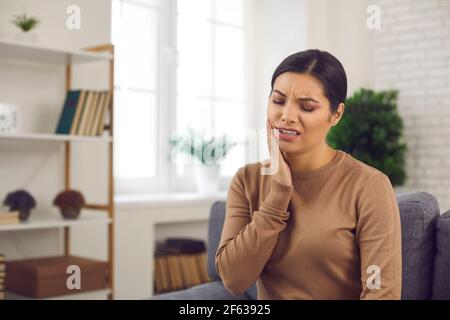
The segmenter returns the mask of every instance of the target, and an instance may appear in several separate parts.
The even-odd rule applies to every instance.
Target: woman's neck
[[[298,154],[285,154],[286,160],[289,166],[292,171],[304,171],[317,169],[325,165],[335,157],[337,151],[333,149],[326,144],[320,146],[311,150],[306,153]]]

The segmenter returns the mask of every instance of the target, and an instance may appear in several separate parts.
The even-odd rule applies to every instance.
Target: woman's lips
[[[294,130],[298,133],[296,135],[285,133],[282,130],[284,129],[276,128],[275,126],[275,129],[277,129],[279,133],[279,138],[282,140],[288,141],[292,141],[299,137],[300,137],[301,134],[296,130]]]
[[[287,141],[292,141],[300,137],[301,135],[302,134],[295,135],[291,135],[283,133],[280,130],[279,137],[281,139]]]

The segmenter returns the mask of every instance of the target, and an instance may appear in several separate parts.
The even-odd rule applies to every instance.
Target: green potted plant
[[[219,185],[219,178],[220,162],[226,157],[229,152],[237,143],[231,141],[227,135],[218,136],[214,136],[207,138],[202,134],[189,127],[186,133],[181,135],[175,134],[170,138],[170,144],[172,148],[171,153],[172,161],[177,153],[181,153],[186,155],[194,161],[194,165],[195,177],[198,191],[205,194],[217,192]]]
[[[376,92],[372,90],[362,88],[347,99],[345,113],[339,124],[331,129],[327,137],[328,143],[334,148],[343,150],[359,160],[378,169],[387,175],[390,179],[393,186],[399,186],[403,185],[406,179],[405,162],[405,154],[407,147],[404,141],[402,133],[403,129],[403,122],[397,111],[397,102],[398,92],[394,90],[382,91]]]
[[[40,22],[36,17],[32,16],[30,16],[24,13],[25,14],[19,15],[15,15],[14,19],[10,21],[20,30],[20,33],[15,37],[19,40],[36,41],[36,35],[30,32],[34,29],[35,29]]]
[[[59,193],[54,199],[53,204],[59,208],[62,215],[65,219],[76,219],[79,217],[81,209],[85,204],[85,200],[83,195],[79,192],[75,190],[67,190]]]
[[[31,209],[35,208],[36,204],[35,200],[31,194],[25,190],[18,190],[7,194],[6,198],[4,200],[3,204],[9,207],[10,211],[19,211],[19,221],[26,221],[29,217],[31,213]]]

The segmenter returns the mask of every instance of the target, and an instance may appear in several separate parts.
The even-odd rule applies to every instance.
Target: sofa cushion
[[[215,268],[215,255],[218,248],[222,232],[225,216],[226,206],[224,201],[215,201],[210,210],[209,220],[208,227],[208,238],[207,251],[208,255],[207,260],[207,271],[210,278],[214,280],[221,280]]]
[[[227,290],[223,285],[221,281],[214,281],[192,287],[188,289],[172,292],[157,295],[153,296],[150,300],[249,300],[249,296],[245,294],[239,295],[234,295]]]
[[[220,277],[217,272],[215,268],[215,254],[218,248],[223,227],[225,217],[226,209],[226,201],[216,201],[212,206],[210,212],[208,230],[208,246],[207,250],[208,254],[207,263],[207,271],[210,278],[216,281],[221,281]],[[253,300],[257,300],[257,292],[256,283],[246,290],[245,294]]]
[[[437,218],[436,223],[436,250],[433,281],[432,299],[441,300],[450,300],[450,210]]]
[[[439,215],[439,204],[434,196],[425,192],[415,192],[411,193],[397,195],[397,199],[400,211],[402,234],[402,300],[417,300],[428,299],[431,297],[431,293],[433,278],[435,243],[435,220]]]

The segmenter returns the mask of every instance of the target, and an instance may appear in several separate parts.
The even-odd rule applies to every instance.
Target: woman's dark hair
[[[336,58],[328,52],[315,49],[308,50],[295,53],[285,58],[275,70],[271,82],[272,91],[276,78],[281,74],[287,72],[305,73],[313,76],[319,80],[322,83],[325,95],[330,102],[331,110],[333,114],[337,109],[340,103],[345,103],[347,92],[347,80],[345,71],[342,65],[337,58]]]

